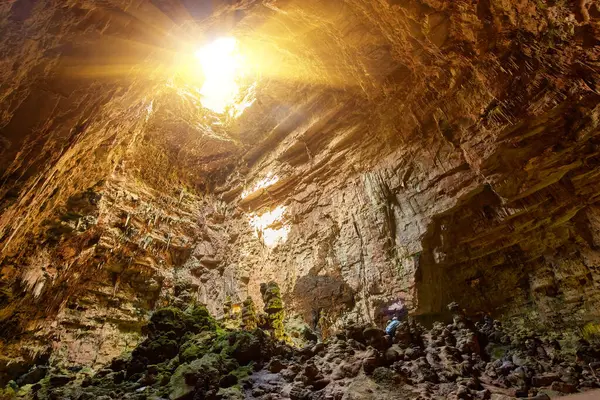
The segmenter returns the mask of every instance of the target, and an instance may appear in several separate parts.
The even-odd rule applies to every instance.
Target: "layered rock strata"
[[[191,10],[178,1],[40,1],[18,0],[1,3],[0,41],[2,84],[0,88],[0,336],[0,380],[4,383],[50,357],[72,364],[97,367],[143,340],[141,327],[155,307],[202,301],[216,315],[228,297],[236,304],[250,298],[262,309],[260,282],[273,281],[279,285],[290,315],[298,314],[310,325],[333,330],[345,318],[377,322],[388,306],[401,302],[424,317],[444,312],[442,305],[456,299],[472,313],[483,311],[512,318],[510,323],[546,329],[578,328],[598,318],[598,154],[600,9],[592,2],[482,0],[478,1],[242,1]],[[274,69],[256,81],[256,101],[234,122],[207,112],[193,94],[198,82],[184,80],[172,61],[191,50],[193,39],[224,28],[262,50]]]

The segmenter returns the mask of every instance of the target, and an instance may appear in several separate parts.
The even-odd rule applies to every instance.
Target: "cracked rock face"
[[[201,301],[218,317],[227,298],[237,307],[249,296],[262,309],[260,283],[273,281],[279,285],[288,315],[298,315],[308,324],[332,332],[343,319],[378,323],[389,308],[400,302],[424,318],[444,312],[442,305],[456,300],[471,313],[484,312],[504,317],[507,322],[547,329],[576,328],[597,319],[600,299],[599,117],[600,10],[595,2],[464,0],[214,1],[202,6],[167,0],[48,1],[12,0],[0,4],[0,176],[0,374],[51,357],[64,363],[97,367],[141,342],[141,327],[156,307]],[[173,65],[196,46],[195,40],[225,33],[235,35],[273,68],[256,79],[254,103],[235,121],[207,112],[193,94],[198,82],[184,80]]]

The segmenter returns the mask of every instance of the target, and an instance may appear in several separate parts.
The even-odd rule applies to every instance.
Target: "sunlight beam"
[[[235,103],[236,98],[239,94],[240,90],[239,80],[242,74],[242,58],[237,51],[237,42],[235,38],[231,37],[223,37],[217,39],[200,49],[196,54],[196,56],[202,68],[205,80],[200,91],[202,97],[201,102],[203,106],[219,114],[224,113],[228,107]]]

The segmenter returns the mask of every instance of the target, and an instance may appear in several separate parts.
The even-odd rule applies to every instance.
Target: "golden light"
[[[279,177],[275,175],[275,177],[270,171],[266,177],[262,179],[257,182],[251,187],[246,189],[242,192],[241,197],[243,199],[254,193],[262,189],[264,189],[278,182],[279,181]]]
[[[255,234],[267,247],[272,248],[276,247],[277,245],[286,241],[290,230],[290,226],[286,224],[284,220],[285,206],[279,206],[274,209],[260,215],[255,214],[251,214],[249,220],[250,225],[255,229]]]
[[[202,68],[205,80],[200,90],[201,98],[201,102],[203,106],[219,114],[224,113],[228,106],[233,105],[240,92],[240,80],[243,74],[243,61],[241,56],[237,50],[237,42],[235,38],[231,37],[222,37],[205,46],[195,54]]]

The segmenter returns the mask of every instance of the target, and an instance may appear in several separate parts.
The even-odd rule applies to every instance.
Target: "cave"
[[[4,0],[0,10],[0,399],[323,399],[543,399],[586,391],[600,397],[600,324],[600,3],[586,0]],[[385,336],[384,327],[394,315],[401,321],[397,333]]]

